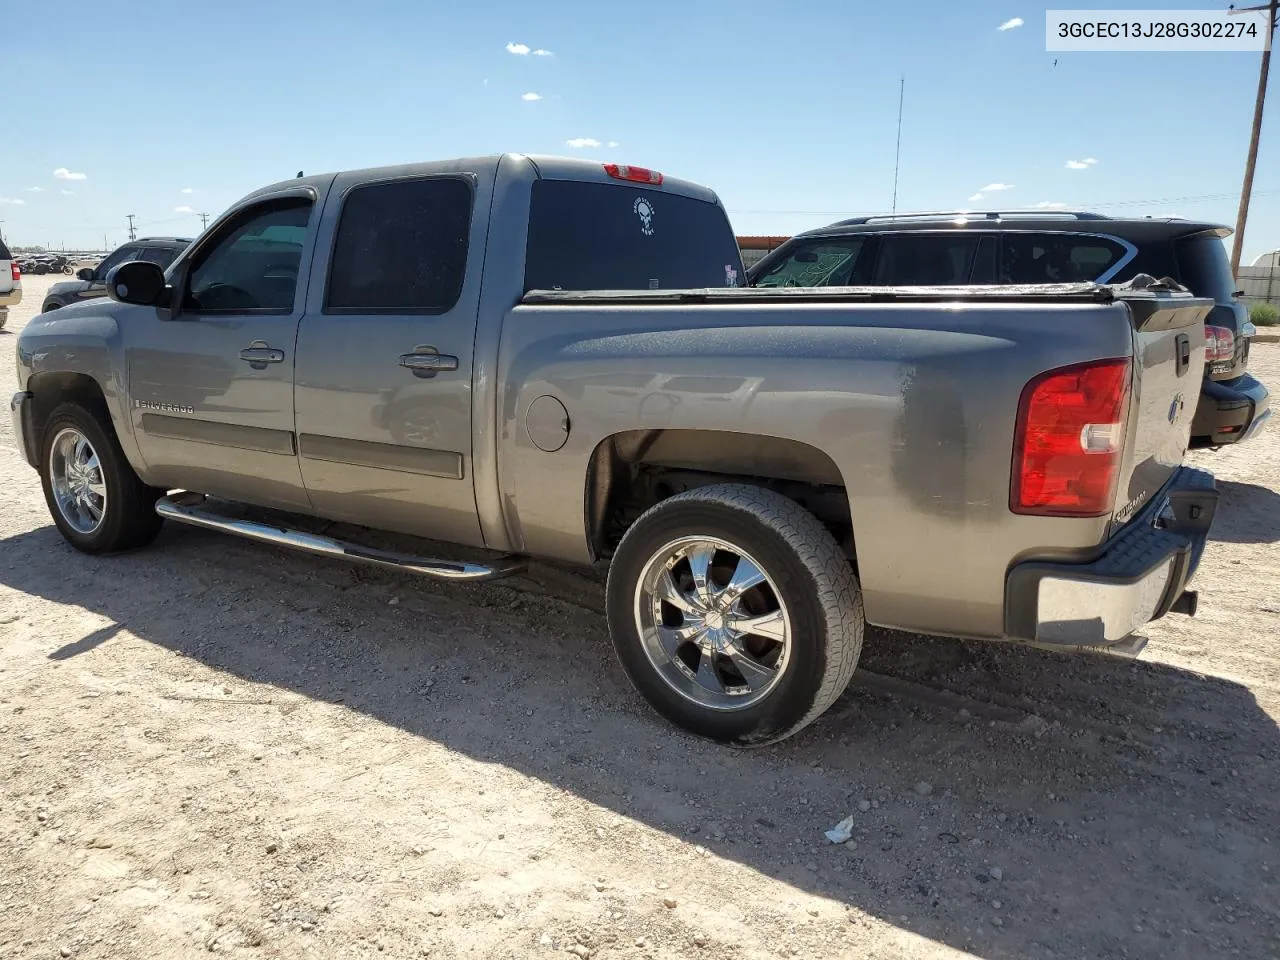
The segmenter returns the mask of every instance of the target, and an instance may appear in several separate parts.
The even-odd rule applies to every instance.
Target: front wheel
[[[849,684],[860,653],[864,626],[860,589],[849,563],[832,536],[815,517],[793,501],[771,491],[746,485],[726,484],[694,489],[652,506],[628,531],[613,557],[606,590],[609,627],[617,655],[633,683],[659,713],[688,731],[717,740],[743,745],[773,742],[794,734],[827,710]]]
[[[153,508],[162,491],[146,486],[130,466],[108,421],[105,425],[94,413],[77,404],[66,403],[54,410],[44,428],[40,477],[50,513],[61,534],[72,546],[86,553],[97,554],[140,547],[152,541],[159,532],[162,521]]]

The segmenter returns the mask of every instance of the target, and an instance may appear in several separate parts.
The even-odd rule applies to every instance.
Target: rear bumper
[[[1102,646],[1117,643],[1148,622],[1161,617],[1177,605],[1183,612],[1194,612],[1194,595],[1178,604],[1198,566],[1214,516],[1218,497],[1213,474],[1183,466],[1147,508],[1106,544],[1102,556],[1087,564],[1032,561],[1012,566],[1006,580],[1005,629],[1010,638],[1053,647]]]
[[[11,290],[0,293],[0,308],[5,308],[17,305],[22,301],[22,289],[20,285]]]
[[[1191,429],[1191,447],[1215,446],[1236,443],[1256,435],[1271,416],[1269,390],[1259,381],[1248,373],[1229,381],[1203,380],[1202,390]]]

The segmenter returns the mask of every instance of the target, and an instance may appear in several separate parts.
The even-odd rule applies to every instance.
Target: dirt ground
[[[608,647],[598,572],[536,566],[529,576],[488,586],[452,587],[355,568],[172,524],[152,549],[92,560],[67,547],[50,524],[35,474],[18,458],[4,417],[0,446],[0,957],[171,958],[207,951],[250,957],[637,958],[1280,958],[1280,545],[1280,425],[1241,448],[1191,457],[1218,475],[1224,502],[1199,576],[1200,616],[1157,622],[1138,662],[871,631],[855,685],[823,719],[795,739],[762,751],[732,751],[690,738],[657,719],[629,688]],[[0,387],[13,382],[15,334],[38,306],[49,278],[32,278],[0,341]],[[1252,372],[1280,388],[1280,344],[1255,345]],[[857,818],[853,843],[834,847],[822,833],[848,814]]]

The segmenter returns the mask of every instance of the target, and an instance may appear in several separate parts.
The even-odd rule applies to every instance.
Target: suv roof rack
[[[941,211],[856,217],[839,221],[832,226],[857,225],[884,222],[930,220],[957,220],[955,219],[997,221],[1007,219],[1063,219],[1086,220],[1106,220],[1111,218],[1104,215],[1085,211],[1072,211],[1052,209],[1038,210],[1025,208],[1011,211],[975,211],[969,210]]]

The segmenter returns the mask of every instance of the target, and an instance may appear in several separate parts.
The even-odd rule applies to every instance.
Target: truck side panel
[[[1048,368],[1132,353],[1132,331],[1124,305],[961,304],[942,311],[936,304],[778,304],[774,305],[519,305],[509,313],[503,326],[498,375],[499,477],[506,522],[515,549],[575,561],[589,561],[584,480],[592,452],[601,441],[624,430],[718,430],[783,438],[824,450],[840,470],[848,496],[867,616],[872,623],[940,634],[999,637],[1003,631],[1004,582],[1008,564],[1030,552],[1059,559],[1087,558],[1106,536],[1107,520],[1025,517],[1008,510],[1009,473],[1018,399],[1025,383]],[[544,395],[565,405],[569,438],[555,453],[544,452],[530,439],[529,408]]]

